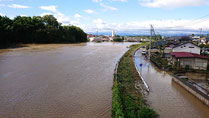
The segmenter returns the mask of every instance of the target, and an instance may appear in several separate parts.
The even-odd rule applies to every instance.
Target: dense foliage
[[[136,90],[135,86],[135,82],[136,80],[141,81],[141,79],[138,74],[134,65],[133,58],[133,54],[134,52],[138,47],[143,45],[144,44],[140,44],[138,45],[132,45],[129,50],[130,51],[127,51],[121,59],[119,63],[117,74],[117,80],[114,81],[113,93],[112,110],[112,117],[115,118],[154,118],[156,117],[156,113],[151,109],[148,107],[147,106],[145,101],[143,98],[142,94],[140,94],[140,91]]]
[[[124,37],[120,38],[121,37],[117,37],[113,39],[113,41],[118,42],[123,42],[124,41]]]
[[[25,17],[18,16],[12,20],[5,16],[0,16],[0,47],[7,47],[15,44],[36,43],[69,43],[82,42],[86,42],[87,38],[86,34],[83,30],[78,27],[74,26],[62,26],[53,15],[46,15],[42,17],[38,16],[30,17]]]
[[[156,64],[156,66],[157,66],[162,69],[166,67],[167,65],[168,67],[168,63],[167,59],[163,59],[161,56],[161,54],[156,54],[151,57],[152,62]]]
[[[209,48],[209,44],[200,44],[199,47],[202,48]]]
[[[120,94],[117,82],[114,83],[113,91],[112,106],[112,117],[115,118],[124,118],[123,108],[122,105],[121,101]]]

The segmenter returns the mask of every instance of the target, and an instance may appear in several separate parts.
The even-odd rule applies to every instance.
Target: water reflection
[[[83,44],[66,44],[34,45],[30,45],[29,47],[14,49],[0,53],[0,118],[68,118],[109,118],[111,113],[110,114],[112,99],[112,94],[113,72],[117,61],[124,53],[127,49],[126,47],[133,43],[85,43]]]

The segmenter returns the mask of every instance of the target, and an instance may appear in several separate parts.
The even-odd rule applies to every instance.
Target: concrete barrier
[[[136,51],[137,51],[141,48],[139,48],[135,50],[134,54],[133,58],[134,57],[133,59],[135,67],[137,71],[143,82],[145,86],[147,91],[149,92],[150,90],[148,85],[140,72],[137,67],[135,61],[135,55]]]
[[[209,106],[209,96],[208,96],[200,91],[196,88],[193,86],[191,86],[187,84],[184,82],[182,81],[184,80],[181,80],[175,77],[173,77],[172,80],[181,86],[194,96],[200,100],[201,102],[208,106]]]

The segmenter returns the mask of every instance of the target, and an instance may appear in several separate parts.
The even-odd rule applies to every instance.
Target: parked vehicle
[[[144,49],[142,52],[142,55],[146,55],[146,51]]]

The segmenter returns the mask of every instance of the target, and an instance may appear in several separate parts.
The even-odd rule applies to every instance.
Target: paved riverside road
[[[150,91],[147,97],[148,101],[148,102],[155,111],[159,114],[161,118],[209,118],[209,108],[205,105],[203,104],[197,99],[180,86],[174,82],[172,80],[172,76],[167,73],[163,71],[161,71],[153,65],[147,60],[144,59],[146,58],[140,54],[142,50],[138,50],[134,58],[136,64],[138,69],[141,73],[144,78],[150,89]],[[142,64],[141,68],[140,64]]]

